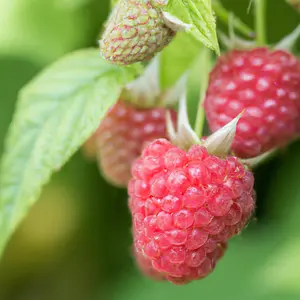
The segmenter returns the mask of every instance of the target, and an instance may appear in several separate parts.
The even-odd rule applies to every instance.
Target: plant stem
[[[200,57],[200,58],[202,69],[200,84],[200,100],[199,100],[197,113],[195,125],[195,131],[198,137],[201,137],[202,135],[205,119],[205,112],[203,106],[203,102],[205,98],[207,88],[209,79],[209,74],[211,66],[211,54],[210,50],[205,47],[204,46],[201,52]]]
[[[266,0],[254,0],[255,2],[255,19],[256,37],[256,41],[258,46],[262,46],[266,44]]]
[[[213,9],[218,18],[225,24],[228,24],[229,22],[231,13],[226,10],[219,1],[213,1],[212,4]],[[234,17],[233,20],[233,27],[239,31],[243,34],[249,37],[252,37],[253,35],[253,30],[252,30],[244,23],[239,19],[236,17]]]

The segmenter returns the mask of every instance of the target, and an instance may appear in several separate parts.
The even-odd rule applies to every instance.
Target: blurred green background
[[[131,236],[126,191],[113,188],[102,179],[95,164],[84,159],[80,152],[55,176],[45,189],[41,198],[12,239],[0,264],[0,300],[121,300],[180,299],[235,300],[239,299],[260,300],[285,300],[300,299],[300,141],[286,148],[276,158],[256,170],[257,215],[245,232],[231,241],[227,254],[209,278],[181,287],[174,286],[168,283],[155,283],[142,277],[135,268],[130,252]],[[83,47],[97,46],[98,34],[109,10],[109,0],[0,0],[0,154],[3,148],[4,137],[12,117],[18,90],[44,67],[64,54]],[[300,22],[299,15],[282,0],[269,0],[268,15],[268,37],[270,42],[275,42],[291,31]],[[224,0],[223,4],[252,26],[252,14],[247,14],[248,0]],[[191,103],[197,99],[197,92],[191,92]],[[193,74],[197,83],[197,68]]]

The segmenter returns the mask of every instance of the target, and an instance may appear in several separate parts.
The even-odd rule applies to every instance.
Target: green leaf
[[[197,40],[213,50],[218,54],[220,53],[216,30],[216,24],[214,14],[212,8],[211,0],[170,0],[168,4],[164,10],[186,24],[189,25],[186,31]]]
[[[137,66],[123,68],[109,64],[101,59],[97,50],[88,49],[76,52],[63,58],[40,74],[20,92],[17,108],[7,139],[6,151],[3,157],[0,172],[0,254],[12,233],[31,207],[38,199],[43,185],[49,180],[52,173],[59,170],[84,142],[96,129],[107,110],[118,98],[124,84],[134,79],[139,71]]]
[[[201,51],[201,47],[199,47],[198,43],[195,43],[195,40],[185,33],[178,33],[174,39],[169,46],[164,49],[160,55],[160,77],[161,87],[166,88],[172,86],[180,77],[191,65]],[[184,47],[184,51],[182,50]]]

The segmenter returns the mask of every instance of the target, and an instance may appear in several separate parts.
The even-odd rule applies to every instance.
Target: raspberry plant
[[[226,126],[233,118],[238,129],[237,139],[243,121],[251,112],[248,105],[241,105],[230,112],[230,117],[215,125],[211,116],[220,117],[210,106],[216,101],[216,92],[208,80],[208,71],[214,62],[206,47],[215,52],[215,61],[221,61],[217,31],[227,47],[240,48],[234,51],[253,51],[249,47],[267,47],[265,25],[265,0],[254,0],[256,19],[255,31],[250,29],[239,18],[232,18],[219,1],[201,0],[175,0],[163,1],[121,0],[112,2],[113,7],[99,39],[100,49],[85,49],[67,55],[47,68],[20,91],[16,111],[8,135],[0,171],[0,253],[4,250],[5,245],[31,207],[39,198],[42,188],[49,180],[53,173],[59,171],[74,153],[94,134],[100,123],[104,128],[104,133],[110,134],[110,130],[105,127],[105,118],[110,108],[124,100],[135,110],[141,109],[141,97],[132,97],[128,91],[134,80],[142,78],[147,64],[153,59],[159,59],[159,80],[162,91],[169,89],[177,91],[173,101],[151,102],[150,109],[176,109],[176,102],[187,88],[176,90],[176,82],[183,78],[187,83],[191,79],[189,73],[194,62],[201,61],[202,72],[198,72],[201,99],[194,108],[197,113],[195,131],[184,121],[176,134],[169,123],[159,125],[168,127],[168,137],[165,130],[158,130],[158,135],[152,138],[167,138],[171,140],[174,153],[166,158],[160,171],[164,173],[156,177],[155,163],[141,165],[144,173],[137,175],[135,168],[129,188],[129,204],[133,219],[133,231],[135,247],[133,252],[142,271],[157,279],[165,279],[178,284],[206,277],[213,269],[226,250],[228,239],[242,230],[251,217],[255,206],[252,188],[252,166],[268,157],[267,150],[276,151],[278,146],[287,145],[299,135],[299,60],[295,55],[287,54],[293,60],[279,70],[280,77],[270,76],[275,86],[288,73],[292,86],[282,86],[286,93],[293,94],[295,99],[275,99],[291,118],[279,118],[288,133],[276,140],[276,130],[272,130],[274,137],[265,129],[262,137],[272,141],[254,151],[251,142],[254,138],[245,133],[244,141],[251,149],[245,149],[244,145],[233,143],[235,128],[228,131]],[[157,180],[168,181],[172,167],[188,169],[188,164],[196,161],[200,169],[218,165],[218,170],[210,170],[208,185],[215,184],[214,180],[220,179],[218,192],[221,196],[199,197],[198,190],[204,183],[195,183],[189,177],[189,185],[183,190],[175,188],[181,177],[178,169],[171,183],[166,183],[168,195],[157,196],[156,192],[165,192],[164,186],[155,186]],[[156,254],[154,246],[155,234],[139,235],[139,231],[148,230],[149,215],[160,220],[158,230],[165,231],[172,246]],[[166,211],[160,197],[174,197],[173,193],[180,193],[179,199],[188,203],[184,209],[193,217],[190,226],[183,227],[180,222],[179,209]],[[298,29],[276,46],[292,53],[292,45],[299,33]],[[207,138],[202,136],[205,114],[202,105],[206,94],[205,107],[211,131],[217,131]],[[195,216],[204,213],[211,215],[208,224],[201,226],[194,225]],[[230,37],[216,29],[215,16],[221,21],[229,25]],[[227,173],[230,162],[244,174],[232,178]],[[209,163],[202,162],[198,155],[205,151],[206,139],[209,146]],[[147,98],[152,91],[145,85],[141,85],[137,93]],[[235,186],[243,186],[246,197],[234,194],[242,191]],[[222,229],[215,233],[214,223],[223,224]],[[135,157],[142,153],[144,145],[139,145]],[[110,145],[105,144],[95,151],[100,153]],[[197,244],[197,234],[204,235],[203,241]],[[244,35],[248,42],[238,37],[233,31]],[[226,204],[215,199],[222,199],[228,195]],[[148,159],[146,146],[142,158]],[[266,118],[263,112],[260,116],[262,124]],[[184,253],[184,259],[179,260],[178,253]],[[250,155],[254,160],[241,160]],[[168,236],[170,230],[176,231],[174,235]],[[259,69],[257,76],[264,76]],[[266,98],[265,93],[256,96]],[[112,126],[116,127],[121,125],[113,122]],[[257,132],[250,131],[259,139]],[[120,183],[126,184],[128,178]],[[243,85],[237,92],[244,90]],[[224,185],[229,192],[224,192]],[[178,57],[183,60],[179,64]],[[174,72],[173,64],[177,65]],[[124,147],[118,144],[114,147]]]

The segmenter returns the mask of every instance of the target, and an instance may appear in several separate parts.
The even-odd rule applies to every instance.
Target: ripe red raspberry
[[[131,166],[133,162],[141,153],[144,146],[149,142],[157,138],[166,137],[166,122],[165,120],[166,108],[139,109],[124,101],[120,100],[111,108],[95,133],[87,143],[85,149],[89,156],[96,155],[99,160],[100,168],[107,179],[112,183],[118,186],[127,186],[128,182],[131,177]],[[173,110],[172,115],[174,122],[176,119],[176,114]]]
[[[254,179],[252,173],[245,168],[236,157],[230,156],[223,159],[209,154],[204,146],[194,145],[187,152],[175,146],[164,139],[158,139],[149,144],[143,151],[142,156],[136,160],[132,168],[132,178],[128,186],[129,197],[129,205],[133,219],[134,251],[158,273],[171,282],[181,284],[194,280],[204,278],[212,272],[217,262],[224,254],[228,239],[237,234],[244,228],[253,212],[255,205],[253,187]]]
[[[209,125],[212,131],[216,131],[246,109],[238,125],[233,147],[235,154],[241,157],[253,157],[273,148],[284,145],[297,137],[300,132],[300,61],[292,54],[279,50],[273,51],[266,48],[259,48],[248,51],[233,51],[221,57],[211,73],[209,85],[204,105]]]

